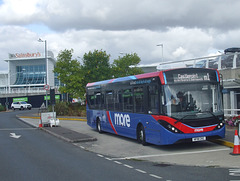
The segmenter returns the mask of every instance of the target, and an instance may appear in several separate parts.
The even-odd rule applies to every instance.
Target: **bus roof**
[[[98,81],[99,82],[88,83],[86,87],[88,87],[93,86],[106,84],[120,82],[131,80],[135,80],[154,77],[159,77],[162,84],[165,84],[166,82],[166,78],[164,72],[173,71],[178,71],[189,69],[187,70],[193,69],[201,71],[204,69],[205,70],[212,71],[216,71],[217,75],[218,73],[217,78],[219,82],[220,80],[219,72],[218,71],[214,69],[204,68],[178,68],[176,69],[171,69],[155,72],[147,73],[136,75],[135,75],[124,77],[117,78],[108,80]]]
[[[92,86],[100,85],[105,84],[119,82],[131,80],[134,80],[146,78],[155,77],[160,76],[158,75],[162,72],[150,72],[152,73],[147,73],[143,74],[135,75],[124,77],[117,78],[108,80],[101,81],[97,82],[89,83],[88,82],[87,87]]]

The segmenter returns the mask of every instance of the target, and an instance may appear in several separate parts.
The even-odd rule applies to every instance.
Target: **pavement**
[[[72,143],[81,142],[96,141],[97,139],[93,137],[86,134],[81,133],[67,128],[60,125],[61,126],[51,127],[44,127],[46,126],[40,127],[43,131],[49,132],[48,133],[53,135],[66,141]],[[37,114],[39,113],[33,113],[33,114],[17,115],[18,118],[31,126],[35,127],[39,127],[40,121],[40,116]],[[61,123],[61,120],[83,121],[87,121],[85,117],[73,117],[59,116],[61,117],[57,117],[60,121]]]

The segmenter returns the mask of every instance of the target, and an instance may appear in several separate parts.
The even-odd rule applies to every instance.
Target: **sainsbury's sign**
[[[38,53],[21,53],[9,54],[9,59],[24,58],[30,58],[41,57],[42,56],[41,53],[37,52]]]

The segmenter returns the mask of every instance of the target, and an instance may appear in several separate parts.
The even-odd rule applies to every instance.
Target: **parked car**
[[[11,104],[11,108],[14,110],[17,109],[21,110],[28,109],[30,110],[32,107],[32,105],[26,102],[22,101],[20,102],[14,102]]]

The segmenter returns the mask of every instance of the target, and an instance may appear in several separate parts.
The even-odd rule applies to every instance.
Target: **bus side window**
[[[94,94],[89,94],[87,97],[87,102],[90,109],[94,108],[95,97]]]
[[[95,92],[95,99],[96,97],[95,104],[95,108],[97,109],[101,109],[101,93],[99,92]]]
[[[115,109],[117,111],[122,111],[122,94],[121,90],[117,91],[116,91],[114,95],[114,99]]]
[[[113,91],[107,91],[106,94],[106,107],[107,105],[106,109],[109,110],[114,110],[114,102],[113,95]]]
[[[123,91],[123,96],[122,94],[123,100],[123,111],[126,112],[132,112],[133,108],[133,98],[132,91],[131,89],[127,89]]]
[[[143,87],[136,87],[132,90],[134,90],[134,112],[137,113],[144,113],[144,96]]]
[[[105,94],[103,92],[101,95],[101,109],[106,109],[105,100]]]
[[[159,95],[158,86],[156,85],[152,85],[148,86],[148,107],[149,105],[148,112],[150,114],[159,114]]]

